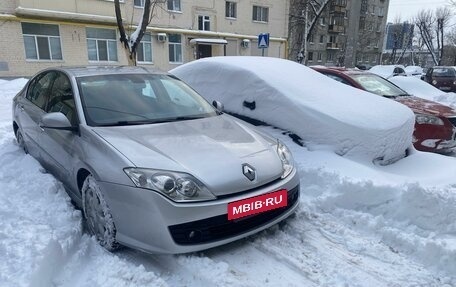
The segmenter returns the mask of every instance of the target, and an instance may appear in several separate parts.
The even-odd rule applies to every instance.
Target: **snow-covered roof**
[[[333,150],[340,154],[366,155],[370,160],[380,157],[387,159],[396,157],[411,145],[414,122],[413,113],[406,107],[393,101],[359,90],[333,80],[309,68],[291,61],[274,58],[260,57],[213,57],[188,63],[169,71],[185,81],[210,101],[218,100],[223,103],[228,111],[250,117],[294,132],[310,143],[331,146]],[[253,111],[243,105],[244,101],[248,103],[255,102],[256,107]]]
[[[214,44],[225,45],[228,43],[227,40],[223,39],[205,38],[196,38],[191,40],[190,39],[190,44]]]

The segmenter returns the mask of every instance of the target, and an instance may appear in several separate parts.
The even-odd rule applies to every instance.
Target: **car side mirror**
[[[71,125],[71,124],[66,116],[60,112],[53,112],[43,115],[41,118],[40,126],[41,128],[52,129],[62,130],[73,131],[77,131],[78,128]]]
[[[219,112],[223,112],[224,108],[223,104],[221,102],[214,100],[212,103],[212,104]]]

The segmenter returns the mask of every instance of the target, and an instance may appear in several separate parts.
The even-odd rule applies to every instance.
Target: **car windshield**
[[[451,68],[435,68],[433,71],[433,76],[438,77],[455,77],[455,70]]]
[[[367,91],[375,94],[387,97],[393,97],[404,96],[409,95],[405,92],[390,82],[376,75],[372,74],[352,74],[351,77]]]
[[[146,124],[194,119],[213,116],[217,115],[217,111],[198,94],[181,81],[166,75],[136,74],[116,74],[110,75],[85,76],[77,78],[80,93],[87,124],[91,126],[112,126]]]

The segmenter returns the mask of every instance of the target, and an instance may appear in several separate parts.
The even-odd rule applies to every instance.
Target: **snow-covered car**
[[[412,93],[411,94],[395,85],[391,82],[420,82],[425,85],[429,84],[414,77],[392,77],[389,81],[377,75],[367,72],[352,69],[338,68],[328,68],[313,68],[321,73],[333,79],[346,84],[393,100],[403,104],[410,108],[415,114],[416,120],[414,134],[414,145],[416,149],[423,151],[439,152],[443,153],[451,151],[456,145],[455,133],[456,131],[456,111],[450,107],[428,100],[417,97]]]
[[[423,77],[425,74],[423,68],[422,68],[419,66],[408,66],[404,69],[405,71],[407,76],[411,76],[419,78]]]
[[[407,76],[407,74],[403,65],[377,65],[368,70],[372,73],[380,76],[386,79],[397,76]]]
[[[72,200],[82,209],[90,231],[107,250],[115,250],[120,244],[155,253],[184,253],[215,247],[253,234],[287,218],[298,207],[299,179],[291,154],[286,146],[277,140],[260,132],[248,124],[219,111],[186,85],[171,75],[149,72],[140,68],[117,67],[103,68],[91,67],[87,68],[59,68],[43,70],[31,79],[13,101],[13,126],[18,143],[49,171],[64,183]]]
[[[169,71],[185,81],[207,99],[223,102],[227,112],[254,119],[292,132],[302,138],[308,147],[331,149],[341,155],[381,162],[385,164],[404,157],[407,149],[411,146],[414,121],[414,116],[410,109],[400,104],[334,81],[323,75],[297,63],[282,59],[262,57],[215,57],[191,62]]]

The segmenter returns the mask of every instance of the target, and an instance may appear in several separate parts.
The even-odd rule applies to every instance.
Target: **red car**
[[[451,151],[456,145],[456,110],[444,105],[410,95],[406,92],[387,80],[381,77],[371,73],[358,70],[341,68],[313,67],[313,69],[338,81],[357,88],[392,99],[409,107],[415,113],[416,119],[414,135],[414,145],[417,150],[444,153]]]

